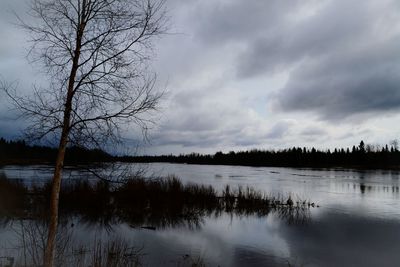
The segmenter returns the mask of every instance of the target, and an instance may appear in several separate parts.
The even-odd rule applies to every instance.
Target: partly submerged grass
[[[13,180],[7,179],[4,174],[0,174],[0,216],[7,214],[13,214],[17,215],[17,213],[24,209],[26,202],[25,196],[28,192],[28,190],[23,184],[20,180]]]
[[[165,178],[146,179],[137,177],[129,179],[124,183],[117,186],[104,181],[96,181],[80,180],[76,182],[63,181],[60,197],[60,228],[73,229],[73,222],[77,221],[68,219],[79,217],[79,223],[100,224],[107,226],[119,223],[126,223],[133,227],[140,227],[152,230],[162,227],[170,227],[184,225],[190,227],[196,227],[200,226],[205,216],[228,214],[242,216],[267,216],[271,211],[291,223],[303,222],[307,220],[312,203],[299,200],[295,201],[289,196],[273,196],[250,187],[239,187],[233,188],[228,185],[220,192],[211,186],[195,184],[184,184],[174,176]],[[4,176],[0,178],[0,222],[5,222],[9,219],[21,219],[20,236],[23,240],[23,258],[27,259],[20,265],[31,266],[41,266],[46,232],[46,218],[50,196],[51,182],[41,186],[28,187],[20,181],[8,179]],[[67,245],[71,242],[67,234],[63,235],[59,230],[58,236],[57,257],[58,266],[141,266],[141,250],[129,245],[121,240],[104,242],[96,242],[91,247],[83,246],[78,248]],[[176,266],[205,266],[205,262],[201,257],[195,258],[185,256],[178,262]]]
[[[125,222],[135,227],[139,226],[164,227],[186,224],[193,227],[199,226],[204,216],[217,215],[227,213],[242,216],[252,215],[261,216],[266,216],[272,211],[277,211],[280,216],[292,220],[306,216],[307,211],[312,204],[305,201],[295,201],[289,196],[273,196],[250,187],[238,187],[233,189],[228,185],[221,191],[215,190],[212,186],[195,184],[183,184],[177,177],[172,176],[165,178],[156,178],[152,179],[136,177],[129,179],[117,186],[104,181],[96,181],[80,180],[76,182],[63,181],[60,197],[60,215],[79,215],[87,221],[94,223],[101,223],[109,225],[120,222]],[[9,199],[8,203],[13,203],[10,207],[20,210],[30,212],[29,216],[45,216],[48,211],[47,207],[50,199],[51,186],[50,182],[42,186],[34,186],[30,188],[19,182],[10,181],[5,178],[0,178],[0,192],[13,192],[0,194],[0,203],[4,203],[3,198]],[[0,207],[0,215],[2,210],[11,210]]]

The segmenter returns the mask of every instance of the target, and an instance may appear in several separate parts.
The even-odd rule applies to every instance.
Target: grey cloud
[[[3,137],[7,139],[22,138],[22,134],[21,130],[23,127],[23,123],[8,119],[0,118],[0,137]]]
[[[307,137],[323,136],[327,134],[326,130],[322,129],[323,128],[314,127],[310,127],[305,129],[300,132],[300,135]]]
[[[232,147],[253,147],[262,145],[263,143],[284,138],[290,130],[292,123],[284,121],[278,122],[270,127],[264,128],[260,122],[256,123],[248,114],[238,111],[234,108],[229,109],[226,105],[219,108],[200,110],[194,110],[190,112],[183,113],[179,113],[179,117],[175,118],[172,122],[167,122],[161,126],[162,131],[152,137],[156,145],[180,145],[184,147],[210,148],[219,146]]]
[[[208,148],[213,151],[218,147],[278,145],[290,142],[297,143],[308,138],[328,138],[329,134],[318,128],[303,129],[301,125],[322,125],[315,121],[316,117],[333,122],[354,116],[379,116],[383,112],[392,113],[400,107],[400,75],[400,38],[398,22],[400,18],[400,6],[397,0],[376,1],[336,0],[272,0],[268,1],[250,0],[168,0],[166,4],[171,18],[172,32],[183,33],[168,35],[157,43],[155,50],[159,55],[153,66],[164,80],[168,80],[172,98],[163,115],[164,119],[159,125],[159,131],[153,134],[153,145],[160,147],[167,145],[178,147]],[[0,44],[0,75],[21,78],[21,84],[31,84],[35,78],[24,65],[20,47],[26,48],[22,42],[26,37],[23,32],[15,30],[7,22],[3,7],[12,6],[23,12],[23,5],[30,0],[19,1],[5,0],[0,3],[0,35],[5,41]],[[277,71],[287,74],[288,80],[282,88],[276,88],[269,80]],[[276,104],[274,109],[263,112],[263,99],[268,99],[268,105]],[[300,122],[292,125],[284,120],[298,118]],[[309,112],[311,116],[304,118],[296,112]],[[7,126],[3,123],[1,129],[6,135]],[[4,100],[0,98],[0,110]]]
[[[273,126],[266,136],[267,139],[278,139],[283,138],[286,133],[287,133],[289,129],[292,124],[287,122],[278,122]]]
[[[370,11],[367,4],[361,5],[356,1],[330,1],[318,10],[316,14],[312,16],[295,23],[280,18],[275,23],[281,26],[276,29],[251,40],[249,40],[247,48],[238,58],[238,66],[237,70],[239,78],[247,78],[267,72],[278,71],[289,68],[293,65],[301,63],[302,60],[309,58],[313,59],[326,56],[333,53],[338,50],[345,49],[354,45],[354,41],[363,36],[374,22],[369,15]]]
[[[277,96],[280,106],[283,110],[296,111],[310,111],[315,112],[323,119],[331,120],[344,119],[354,115],[373,112],[375,116],[381,112],[391,111],[400,109],[400,78],[398,74],[400,70],[400,50],[398,46],[399,36],[378,47],[369,47],[361,52],[357,51],[339,54],[334,57],[328,57],[324,59],[302,67],[295,71],[286,85]]]
[[[280,26],[278,21],[287,17],[292,11],[298,7],[301,1],[295,0],[273,0],[267,1],[251,0],[247,1],[235,0],[229,1],[202,1],[196,7],[196,11],[198,18],[194,28],[196,36],[204,42],[221,45],[227,42],[235,42],[252,41],[254,37],[268,32],[272,30],[276,30]]]
[[[247,135],[241,132],[238,128],[234,134],[233,134],[228,131],[226,131],[219,129],[214,131],[204,132],[189,131],[176,129],[163,132],[159,134],[152,136],[154,145],[177,145],[185,147],[202,148],[207,148],[215,151],[217,146],[232,147],[242,147],[257,146],[262,144],[262,139],[258,138],[257,136]]]
[[[317,140],[321,142],[322,141],[328,141],[330,137],[328,132],[324,129],[316,126],[307,126],[309,127],[303,129],[299,131],[299,136],[301,137],[302,141],[307,143],[311,143],[314,145]]]
[[[398,75],[400,68],[400,31],[393,24],[396,18],[400,19],[399,15],[392,15],[395,10],[399,11],[399,5],[393,1],[380,5],[374,1],[365,1],[362,6],[356,1],[330,1],[313,15],[293,26],[288,23],[281,23],[281,31],[255,39],[249,43],[246,51],[238,57],[238,79],[249,78],[262,74],[267,74],[274,71],[290,71],[288,83],[275,95],[275,99],[281,111],[308,111],[318,115],[321,120],[341,120],[362,114],[369,114],[374,117],[383,112],[391,112],[400,108],[400,79]],[[368,118],[368,115],[364,115],[362,119]]]
[[[154,144],[157,145],[177,145],[185,147],[198,147],[205,148],[223,143],[224,140],[222,135],[211,135],[209,132],[197,133],[189,131],[170,130],[153,136]]]

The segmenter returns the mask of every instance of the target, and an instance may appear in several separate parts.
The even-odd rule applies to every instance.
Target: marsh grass
[[[141,250],[129,245],[129,243],[122,239],[116,239],[106,242],[100,240],[96,240],[94,245],[91,250],[88,251],[88,257],[78,256],[74,253],[76,265],[74,266],[78,266],[111,267],[132,267],[141,266],[141,257],[142,255]],[[82,255],[80,252],[78,255]],[[87,260],[88,262],[84,261]]]
[[[77,246],[70,237],[75,223],[93,225],[99,225],[108,229],[112,229],[113,225],[124,223],[134,228],[150,230],[156,230],[160,228],[185,226],[191,228],[200,228],[206,217],[213,216],[217,217],[226,214],[241,216],[256,216],[263,217],[267,216],[272,212],[289,223],[304,223],[308,221],[310,209],[313,203],[288,196],[278,195],[274,196],[250,187],[239,187],[233,188],[228,185],[219,191],[210,186],[195,184],[183,184],[177,177],[171,176],[166,178],[157,178],[149,179],[134,177],[121,184],[117,185],[102,181],[79,180],[72,182],[67,180],[63,181],[60,197],[60,227],[57,234],[56,259],[57,266],[110,266],[114,267],[125,266],[141,266],[142,251],[122,239],[103,240],[95,240],[92,245]],[[21,180],[7,179],[3,174],[0,178],[0,223],[7,224],[11,222],[15,229],[15,234],[19,242],[15,247],[18,251],[19,255],[15,266],[40,266],[42,262],[47,228],[48,205],[50,198],[50,182],[40,186],[27,186]],[[178,260],[177,266],[205,266],[204,258],[188,256]]]
[[[25,196],[28,192],[28,190],[23,184],[20,180],[13,180],[7,179],[4,174],[0,174],[0,216],[11,213],[16,213],[22,210],[25,205]]]
[[[307,212],[312,204],[306,201],[298,200],[294,201],[290,196],[270,195],[250,187],[238,187],[233,189],[228,185],[221,191],[217,191],[211,186],[195,184],[183,184],[177,177],[172,176],[165,178],[155,178],[151,179],[136,177],[126,180],[124,184],[117,185],[102,181],[80,180],[73,182],[67,180],[63,182],[60,197],[60,216],[77,216],[89,223],[99,223],[106,226],[124,222],[133,227],[145,227],[152,229],[185,225],[191,227],[200,227],[205,216],[218,216],[224,213],[240,216],[266,216],[272,212],[276,212],[281,218],[285,218],[292,222],[305,220],[308,216]],[[50,182],[40,186],[29,187],[18,181],[8,180],[4,176],[0,181],[0,204],[0,216],[12,218],[46,218],[51,189]]]

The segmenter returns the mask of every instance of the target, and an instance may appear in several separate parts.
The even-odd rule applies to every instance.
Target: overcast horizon
[[[166,91],[156,123],[149,133],[150,143],[142,145],[141,153],[149,154],[206,153],[257,148],[264,149],[277,149],[295,146],[325,148],[354,146],[362,140],[372,144],[385,144],[399,137],[400,127],[396,122],[400,120],[400,2],[393,0],[374,1],[322,0],[299,1],[285,0],[258,1],[220,0],[166,0],[166,6],[170,23],[169,34],[164,35],[155,45],[152,66],[158,76],[157,86]],[[45,77],[26,61],[25,55],[28,48],[27,37],[23,31],[11,23],[16,21],[9,9],[21,14],[26,12],[25,5],[29,0],[18,1],[6,0],[0,2],[0,74],[6,81],[18,81],[18,91],[29,92],[33,83],[45,83]],[[24,122],[15,118],[15,112],[10,110],[4,95],[0,95],[0,137],[13,138],[18,137],[24,127]],[[136,140],[138,136],[127,134],[128,138]]]

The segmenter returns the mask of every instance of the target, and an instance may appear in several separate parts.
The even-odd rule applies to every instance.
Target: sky
[[[151,64],[158,77],[158,86],[166,91],[156,121],[149,133],[149,143],[141,143],[141,154],[212,153],[219,151],[255,149],[280,149],[294,146],[323,148],[348,147],[359,143],[361,139],[370,144],[384,144],[400,137],[400,16],[400,2],[396,0],[241,0],[167,0],[165,5],[169,19],[169,32],[155,43],[155,55]],[[25,56],[29,46],[24,32],[14,26],[15,20],[9,9],[24,13],[26,0],[1,0],[0,6],[0,74],[5,80],[16,81],[21,92],[31,90],[31,85],[44,79],[27,61]],[[18,136],[24,128],[25,122],[16,119],[15,111],[11,110],[4,95],[0,95],[0,136],[11,138]],[[126,135],[129,139],[138,140],[137,136]]]

